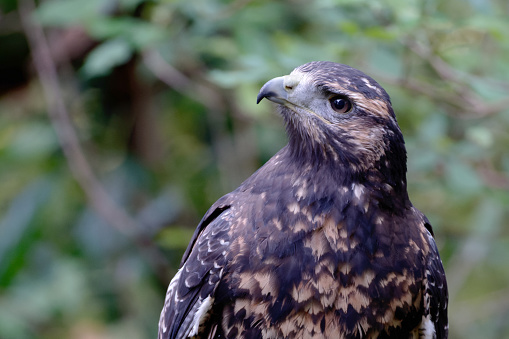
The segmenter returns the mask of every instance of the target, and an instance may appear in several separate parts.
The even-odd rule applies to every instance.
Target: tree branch
[[[21,20],[32,54],[32,59],[41,84],[48,107],[48,115],[56,132],[63,151],[72,173],[84,191],[92,207],[113,227],[125,234],[132,235],[137,227],[136,222],[115,204],[94,174],[85,156],[67,111],[60,88],[56,67],[53,61],[46,38],[41,27],[30,20],[30,16],[34,9],[34,3],[30,0],[22,0],[19,5]]]
[[[41,27],[30,19],[35,7],[32,0],[21,0],[18,7],[23,28],[27,38],[36,72],[39,78],[48,107],[48,115],[55,131],[64,154],[66,158],[72,174],[84,191],[88,201],[97,214],[113,227],[123,234],[133,239],[138,246],[149,259],[149,262],[160,279],[167,280],[166,272],[167,268],[166,262],[146,235],[139,232],[138,222],[113,201],[100,181],[96,178],[81,146],[65,105],[60,87],[57,70],[51,54],[47,40]]]

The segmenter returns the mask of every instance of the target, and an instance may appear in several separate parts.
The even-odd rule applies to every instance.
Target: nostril
[[[301,79],[299,76],[293,75],[289,75],[284,77],[284,90],[289,93],[295,90],[297,86],[298,86]]]

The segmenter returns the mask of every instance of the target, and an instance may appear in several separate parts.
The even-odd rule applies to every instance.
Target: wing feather
[[[448,334],[448,317],[447,313],[448,303],[448,295],[447,284],[444,270],[436,244],[430,233],[429,235],[430,251],[428,255],[427,266],[425,274],[424,299],[424,313],[423,317],[432,323],[434,327],[434,338],[439,339],[447,338]]]
[[[159,323],[159,339],[189,338],[196,335],[199,328],[208,316],[211,310],[215,290],[222,277],[226,259],[224,254],[230,242],[228,231],[230,227],[229,209],[230,205],[225,203],[227,195],[215,203],[205,215],[199,224],[182,259],[181,267],[169,285]]]

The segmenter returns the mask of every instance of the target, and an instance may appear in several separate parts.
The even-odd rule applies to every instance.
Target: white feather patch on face
[[[193,319],[191,326],[191,330],[188,336],[188,337],[192,337],[198,335],[199,327],[208,317],[208,312],[210,309],[212,305],[214,299],[210,296],[209,296],[203,300],[200,305],[196,313],[194,314]]]

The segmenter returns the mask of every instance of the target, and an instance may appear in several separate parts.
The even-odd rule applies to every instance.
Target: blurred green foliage
[[[30,18],[44,27],[58,72],[63,98],[89,164],[112,199],[135,220],[143,242],[112,227],[91,205],[70,169],[51,120],[41,84],[30,60],[39,56],[26,40],[18,9],[28,1],[0,1],[0,247],[0,338],[154,338],[167,283],[178,267],[179,260],[201,216],[215,200],[238,185],[285,144],[284,126],[269,104],[255,105],[258,88],[268,79],[288,73],[296,66],[312,60],[330,60],[358,67],[378,80],[389,92],[406,141],[409,158],[408,186],[413,203],[428,216],[434,227],[450,285],[450,338],[509,338],[509,271],[506,264],[509,259],[509,62],[509,3],[504,0],[385,0],[381,1],[325,0],[316,1],[182,0],[40,0]]]

